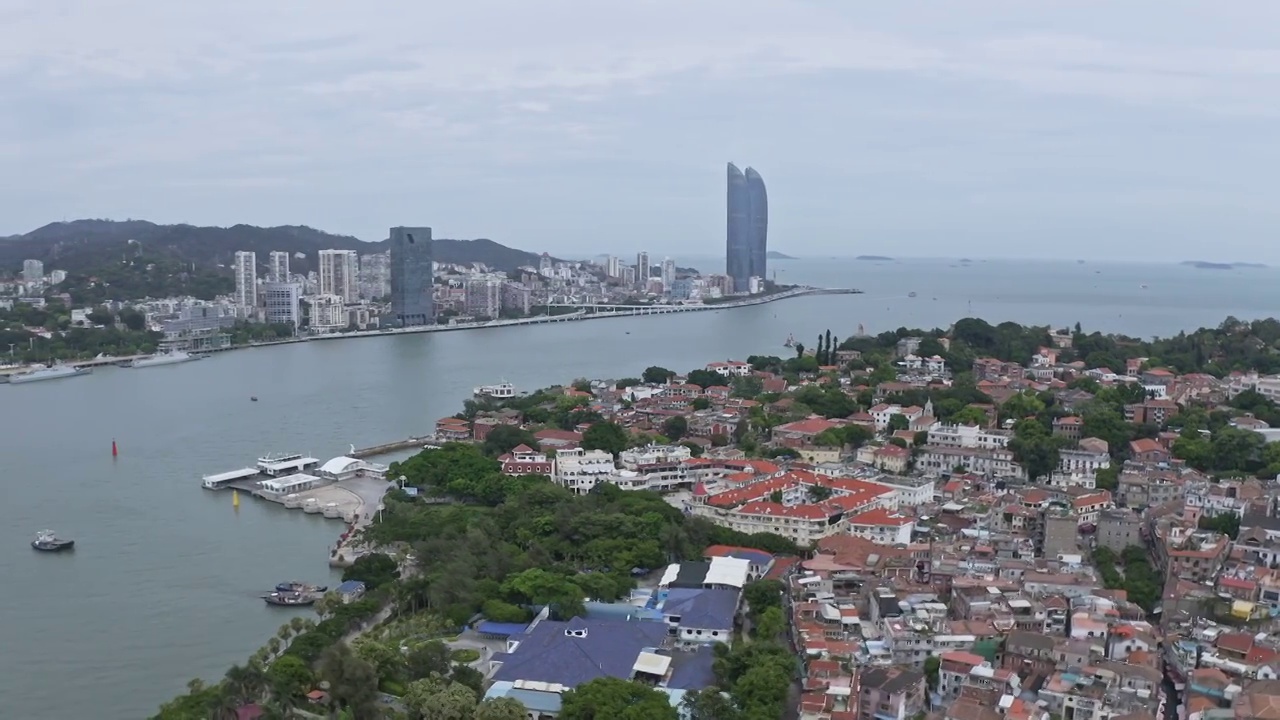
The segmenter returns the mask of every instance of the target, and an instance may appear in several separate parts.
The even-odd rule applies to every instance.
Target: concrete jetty
[[[364,448],[353,449],[346,456],[358,459],[364,459],[408,449],[420,449],[434,439],[430,436],[412,437],[401,440]]]

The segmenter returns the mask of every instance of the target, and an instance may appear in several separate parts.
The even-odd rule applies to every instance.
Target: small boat
[[[917,297],[917,293],[914,291],[910,292],[909,291],[908,297],[913,298]]]
[[[309,585],[298,581],[279,582],[275,587],[275,592],[286,593],[324,593],[328,588],[325,586]]]
[[[252,402],[256,402],[258,401],[258,397],[256,396],[251,396],[250,399]]]
[[[265,602],[270,605],[281,606],[304,607],[313,605],[317,601],[319,596],[315,594],[287,592],[285,593],[275,592],[262,596]]]
[[[34,549],[46,552],[56,552],[73,549],[75,540],[59,539],[51,530],[41,530],[31,544]]]

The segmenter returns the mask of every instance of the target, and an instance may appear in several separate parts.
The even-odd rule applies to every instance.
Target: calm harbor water
[[[475,385],[506,379],[526,390],[579,377],[623,377],[654,363],[685,371],[715,359],[785,351],[780,344],[790,332],[803,342],[828,328],[845,338],[861,323],[871,334],[902,326],[945,326],[962,316],[1101,329],[1146,336],[1217,324],[1228,315],[1251,319],[1276,313],[1280,272],[1267,270],[1209,271],[1172,266],[932,261],[879,263],[817,259],[771,262],[779,281],[862,288],[865,295],[808,297],[737,310],[290,345],[221,354],[201,362],[140,370],[102,369],[87,378],[0,387],[7,522],[0,524],[0,574],[9,588],[0,613],[0,693],[13,717],[145,718],[193,677],[217,678],[230,663],[244,661],[290,614],[266,607],[257,596],[280,580],[325,581],[327,549],[341,531],[341,524],[251,500],[234,511],[228,495],[200,490],[199,475],[244,466],[266,452],[299,451],[327,459],[348,449],[430,431],[436,418],[454,413]],[[78,541],[74,555],[36,554],[27,544],[34,532],[46,526]],[[680,258],[682,265],[718,270],[714,259]],[[119,442],[120,457],[110,457],[111,440]]]

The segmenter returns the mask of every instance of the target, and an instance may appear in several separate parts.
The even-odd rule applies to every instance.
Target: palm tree
[[[276,636],[282,641],[288,641],[293,633],[293,628],[291,623],[285,623],[277,630]]]
[[[282,642],[280,637],[273,637],[268,640],[267,648],[271,657],[274,657],[278,655],[282,647]]]
[[[217,696],[217,701],[212,710],[212,720],[237,720],[238,716],[238,710],[243,703],[227,688]]]
[[[296,635],[302,634],[306,630],[308,629],[308,620],[300,616],[294,616],[289,623],[291,628]]]

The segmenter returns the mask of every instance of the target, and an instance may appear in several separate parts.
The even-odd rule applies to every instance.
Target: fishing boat
[[[908,298],[913,298],[917,297],[917,293],[918,292],[912,291],[908,293]]]
[[[278,583],[275,587],[275,591],[282,593],[323,593],[328,589],[327,586],[321,586],[305,584],[299,581],[289,581]]]
[[[57,538],[54,532],[49,530],[43,530],[38,532],[36,537],[31,544],[34,549],[45,552],[56,552],[73,549],[75,540],[70,540]]]
[[[282,592],[273,592],[262,597],[267,604],[277,606],[304,607],[314,605],[319,596],[312,593]]]

